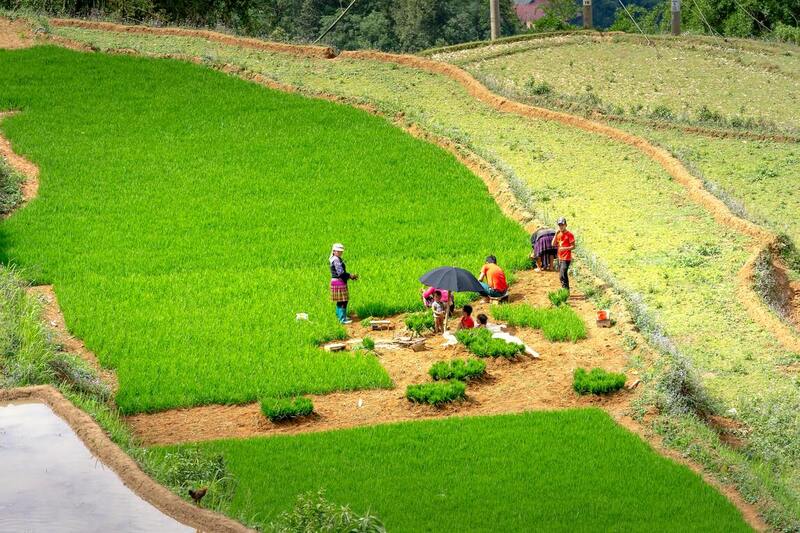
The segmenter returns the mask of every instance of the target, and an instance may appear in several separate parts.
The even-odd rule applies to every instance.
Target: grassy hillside
[[[418,306],[417,278],[428,269],[449,263],[477,270],[486,254],[495,253],[507,267],[519,266],[526,257],[526,235],[500,213],[480,180],[439,149],[414,139],[383,120],[351,108],[271,91],[190,64],[82,54],[55,48],[0,53],[0,108],[23,111],[1,125],[17,150],[41,166],[41,196],[1,226],[3,258],[23,266],[35,280],[54,284],[71,330],[97,352],[103,364],[116,368],[120,385],[117,403],[125,413],[207,403],[246,402],[261,396],[392,385],[375,356],[330,355],[316,348],[314,342],[341,335],[328,294],[330,243],[344,241],[350,268],[364,278],[352,287],[354,309],[363,316]],[[463,217],[445,215],[444,200],[480,222],[484,231],[465,231]],[[310,322],[295,322],[295,312],[309,312]]]
[[[230,512],[250,517],[257,513],[265,523],[292,504],[295,494],[324,488],[331,501],[349,502],[356,512],[369,511],[381,517],[389,531],[518,531],[525,530],[572,531],[624,530],[629,531],[748,531],[737,510],[718,492],[702,482],[696,474],[657,455],[643,441],[615,424],[604,412],[594,409],[416,422],[296,436],[212,442],[198,445],[204,451],[221,452],[238,484]],[[155,453],[175,450],[167,447]]]
[[[577,35],[472,49],[467,51],[438,54],[435,58],[462,65],[480,78],[519,94],[542,95],[605,109],[620,115],[661,116],[674,115],[696,120],[710,119],[716,114],[734,123],[752,119],[775,123],[783,128],[800,129],[800,100],[796,96],[800,91],[800,47],[759,44],[733,40],[725,44],[713,39],[671,40],[653,38],[653,47],[637,36],[592,37]]]

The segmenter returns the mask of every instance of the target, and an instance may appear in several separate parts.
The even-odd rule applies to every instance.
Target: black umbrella
[[[449,291],[451,294],[451,303],[455,301],[455,292],[477,292],[483,294],[487,294],[484,288],[471,272],[457,267],[439,267],[423,275],[419,281],[427,286]],[[445,331],[449,320],[449,313],[450,307],[448,304],[445,322]]]
[[[453,267],[440,267],[432,270],[422,276],[419,281],[427,286],[454,292],[477,292],[486,295],[486,291],[472,273],[464,269]]]

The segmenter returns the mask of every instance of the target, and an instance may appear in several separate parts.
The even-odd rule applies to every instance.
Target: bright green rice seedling
[[[432,312],[424,312],[413,313],[406,316],[405,320],[405,324],[408,329],[418,334],[433,330],[434,326],[434,320]]]
[[[552,342],[562,342],[568,340],[572,342],[586,338],[587,332],[585,324],[573,309],[567,306],[562,306],[554,308],[536,308],[526,304],[510,304],[512,305],[494,306],[490,309],[494,319],[504,321],[513,326],[530,327],[536,329],[541,329],[546,339]]]
[[[486,370],[486,363],[479,359],[457,359],[450,361],[441,361],[434,363],[429,370],[429,375],[435,380],[448,380],[455,379],[461,381],[467,381],[478,378],[484,375]]]
[[[454,380],[448,381],[440,381],[415,385],[408,385],[406,392],[406,398],[410,401],[416,403],[423,403],[437,406],[446,403],[465,398],[466,385],[463,382]]]
[[[3,241],[0,260],[21,265],[37,283],[53,283],[70,329],[119,377],[119,390],[115,399],[124,414],[202,404],[251,402],[259,398],[392,386],[388,375],[374,356],[323,353],[318,343],[344,336],[329,296],[327,260],[332,242],[345,242],[347,266],[362,277],[350,286],[352,312],[362,317],[420,309],[417,276],[444,263],[478,270],[482,253],[490,247],[512,270],[525,264],[521,227],[504,217],[480,180],[440,148],[413,138],[381,118],[348,107],[278,92],[195,65],[172,61],[77,53],[52,47],[37,48],[0,52],[0,108],[23,111],[2,121],[2,130],[18,150],[41,167],[39,197],[2,224]],[[441,196],[483,222],[484,232],[463,232],[462,220],[438,214]],[[298,312],[309,313],[308,321],[295,321]]]
[[[568,289],[562,288],[556,291],[548,292],[548,297],[553,306],[556,307],[560,306],[565,303],[568,299],[570,294]]]
[[[301,397],[294,398],[268,398],[261,401],[261,410],[263,414],[273,422],[281,421],[301,417],[308,416],[314,412],[312,399]]]
[[[457,339],[468,348],[470,352],[480,357],[498,357],[513,358],[525,351],[525,347],[521,344],[511,343],[501,339],[492,338],[492,334],[489,330],[482,328],[475,329],[464,329],[457,332],[456,335]]]
[[[365,336],[362,340],[362,345],[365,350],[371,351],[375,349],[375,340],[369,336]]]
[[[588,372],[583,368],[578,368],[574,371],[573,378],[573,388],[577,393],[582,395],[589,394],[605,394],[619,390],[624,386],[627,377],[621,373],[608,372],[599,368],[595,368]]]
[[[239,484],[228,514],[235,516],[257,516],[266,523],[294,506],[297,495],[325,488],[326,500],[349,505],[356,514],[369,512],[380,517],[389,531],[550,531],[562,524],[564,530],[605,531],[624,530],[634,532],[675,531],[706,531],[733,533],[751,531],[733,504],[691,470],[659,455],[643,440],[618,425],[601,409],[584,409],[485,417],[450,418],[299,435],[217,441],[176,448],[198,447],[210,453],[223,453],[227,466]],[[152,453],[162,453],[175,447],[154,449]]]

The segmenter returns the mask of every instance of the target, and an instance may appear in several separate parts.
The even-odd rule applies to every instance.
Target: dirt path
[[[4,158],[12,168],[21,174],[25,179],[21,185],[22,201],[22,206],[38,195],[39,183],[39,170],[37,166],[14,152],[9,141],[0,133],[0,157]],[[15,114],[14,112],[0,112],[0,122],[9,117]],[[2,44],[2,26],[0,25],[0,44]],[[0,23],[4,20],[0,18]]]
[[[87,349],[83,341],[71,335],[68,330],[54,291],[51,285],[33,286],[27,289],[28,294],[39,299],[43,303],[42,316],[48,326],[55,334],[55,341],[62,346],[63,351],[79,356],[93,367],[105,383],[109,385],[114,394],[118,388],[118,382],[114,372],[103,367],[94,353]]]
[[[29,27],[21,20],[17,20],[13,21],[5,18],[0,18],[0,49],[15,49],[26,48],[34,45],[35,41]]]

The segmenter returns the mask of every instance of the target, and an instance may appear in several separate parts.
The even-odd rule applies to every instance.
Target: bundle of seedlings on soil
[[[567,302],[570,294],[569,290],[565,288],[562,288],[558,290],[548,293],[548,297],[550,301],[554,307],[558,307]]]
[[[406,392],[406,398],[410,401],[416,403],[424,403],[432,405],[439,405],[457,400],[465,398],[466,385],[463,382],[454,380],[448,381],[440,381],[415,385],[408,385]]]
[[[431,312],[420,312],[407,315],[405,319],[405,324],[408,329],[420,335],[424,332],[432,331],[434,327],[434,320]]]
[[[435,363],[429,370],[429,375],[435,380],[449,380],[453,379],[461,381],[467,381],[478,378],[484,375],[486,370],[486,363],[479,359],[469,358],[471,359],[457,359],[450,361],[440,361]]]
[[[582,395],[589,394],[604,394],[620,390],[624,385],[627,377],[621,373],[608,372],[599,368],[595,368],[588,372],[583,368],[578,368],[574,371],[573,378],[573,388],[577,393]]]
[[[512,326],[529,327],[536,329],[541,329],[543,334],[548,341],[555,342],[570,341],[575,342],[581,339],[585,339],[587,335],[586,327],[583,321],[571,307],[563,305],[553,308],[538,308],[525,304],[513,304],[501,306],[493,306],[491,310],[493,318],[503,321]]]
[[[375,340],[368,336],[365,336],[362,340],[362,347],[366,350],[371,351],[375,349]]]
[[[464,329],[457,332],[456,335],[457,339],[468,348],[470,352],[480,357],[500,357],[513,358],[525,351],[525,345],[507,342],[505,340],[493,338],[492,334],[489,330],[481,328],[482,329]]]
[[[312,401],[304,397],[296,397],[294,398],[269,398],[262,400],[261,405],[262,413],[273,422],[307,416],[313,413],[314,410]]]

